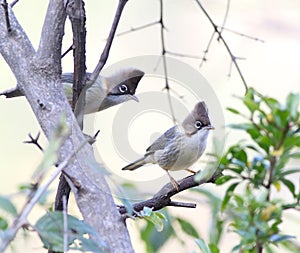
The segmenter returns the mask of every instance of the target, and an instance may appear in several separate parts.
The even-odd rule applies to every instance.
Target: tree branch
[[[9,5],[12,7],[19,2],[19,0],[15,0]]]
[[[248,87],[247,83],[244,77],[236,60],[237,59],[233,54],[227,43],[223,37],[221,32],[218,29],[218,27],[214,22],[210,16],[202,5],[200,1],[201,0],[195,0],[198,5],[209,21],[213,27],[214,31],[214,33],[218,34],[218,39],[221,40],[227,51],[228,52],[233,63],[238,72],[241,79],[244,85],[246,91],[247,93]],[[210,40],[209,46],[210,44],[214,34],[213,34]],[[205,60],[205,57],[204,58]]]
[[[39,65],[36,67],[46,69],[50,66],[54,68],[52,71],[57,74],[56,78],[60,80],[61,72],[61,48],[62,40],[64,33],[64,29],[66,17],[65,7],[64,9],[63,3],[60,4],[53,0],[48,2],[49,3],[44,22],[41,35],[39,47],[36,55],[37,59],[36,60]]]
[[[155,21],[148,23],[137,27],[133,27],[130,29],[119,33],[115,35],[116,37],[125,35],[130,33],[133,32],[137,31],[142,30],[155,25],[160,23],[160,21]]]
[[[7,30],[10,34],[11,30],[11,28],[10,23],[8,9],[8,4],[6,0],[4,0],[2,4],[1,4],[4,9],[5,14],[5,18],[6,22]]]
[[[159,190],[159,192],[155,194],[152,198],[138,203],[133,204],[133,208],[135,212],[140,212],[145,207],[153,208],[153,211],[156,211],[168,206],[173,206],[191,208],[195,208],[197,204],[189,203],[175,202],[170,199],[180,192],[205,183],[214,183],[215,181],[221,174],[220,172],[216,172],[212,177],[208,179],[204,179],[199,182],[194,181],[195,177],[196,176],[192,175],[187,177],[179,181],[178,182],[178,192],[174,187],[171,182],[167,184]],[[125,206],[118,206],[119,213],[123,215],[127,213]]]
[[[85,51],[86,43],[86,30],[85,25],[86,17],[85,13],[84,2],[80,0],[75,0],[73,1],[69,1],[66,7],[67,13],[69,18],[71,22],[73,34],[73,42],[72,49],[73,47],[74,69],[73,94],[72,105],[73,111],[75,108],[75,106],[80,106],[79,110],[83,110],[85,99],[79,100],[83,103],[79,105],[77,101],[85,84],[86,80],[86,55],[85,57],[86,49]],[[78,123],[83,127],[83,116]],[[85,98],[85,96],[82,97]]]
[[[174,111],[171,98],[169,83],[168,78],[168,74],[166,58],[166,51],[165,42],[164,31],[165,27],[164,22],[164,18],[163,12],[164,14],[163,4],[163,0],[160,0],[160,21],[159,19],[160,27],[161,40],[162,54],[163,64],[165,79],[165,88],[167,92],[168,101],[172,117],[173,123],[176,124],[176,120]]]
[[[95,69],[91,75],[90,78],[91,82],[93,83],[98,76],[99,76],[100,72],[103,68],[108,58],[111,46],[117,29],[123,10],[128,0],[119,0],[118,6],[116,11],[111,29],[105,46],[101,55],[98,63]]]

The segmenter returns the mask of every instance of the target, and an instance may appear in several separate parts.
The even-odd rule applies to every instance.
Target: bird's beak
[[[210,130],[214,130],[215,128],[215,127],[210,125],[205,127],[207,128],[205,129]]]
[[[133,95],[132,94],[130,98],[135,101],[138,102],[139,102],[139,100],[137,96]]]

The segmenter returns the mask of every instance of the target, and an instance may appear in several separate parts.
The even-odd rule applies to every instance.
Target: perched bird
[[[134,170],[148,163],[157,164],[166,171],[174,187],[178,190],[178,184],[168,171],[186,170],[195,174],[196,173],[188,168],[195,163],[201,156],[206,148],[208,135],[210,130],[214,129],[210,122],[206,105],[204,102],[198,102],[191,113],[185,118],[181,126],[177,125],[174,126],[168,130],[152,143],[146,150],[145,155],[141,158],[121,169],[124,170]]]
[[[97,112],[108,108],[115,105],[125,102],[129,100],[133,100],[138,101],[137,97],[135,96],[135,92],[139,82],[144,75],[144,72],[138,69],[134,68],[124,68],[111,75],[106,77],[99,75],[93,84],[87,89],[84,110],[84,114],[88,114]],[[72,95],[73,73],[63,73],[61,78],[65,93],[70,104],[72,100]],[[0,93],[8,98],[20,96],[23,96],[22,92],[17,88],[15,88]],[[91,73],[87,73],[87,77],[89,77]]]

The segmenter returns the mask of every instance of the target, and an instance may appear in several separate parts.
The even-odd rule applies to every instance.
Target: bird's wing
[[[68,73],[62,73],[61,77],[61,81],[63,85],[64,91],[69,103],[72,103],[73,93],[73,87],[72,89],[74,78],[74,74],[70,72],[66,72]],[[86,73],[86,75],[89,79],[89,76],[92,74],[90,73]]]
[[[61,78],[62,83],[68,83],[73,84],[74,74],[70,72],[65,72],[67,73],[62,73]],[[91,73],[87,72],[86,71],[86,76],[88,79],[91,75]]]
[[[146,149],[147,154],[152,153],[158,150],[163,150],[170,142],[173,139],[177,136],[178,132],[178,126],[176,125],[169,129],[157,139]]]

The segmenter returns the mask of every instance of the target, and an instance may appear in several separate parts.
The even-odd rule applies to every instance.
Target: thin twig
[[[191,208],[196,208],[197,205],[194,203],[187,203],[172,201],[171,200],[168,206],[178,207]]]
[[[8,5],[7,1],[5,0],[3,0],[3,3],[1,3],[2,7],[4,8],[5,18],[7,30],[10,34],[11,31],[11,27],[9,18]]]
[[[214,32],[218,34],[218,39],[221,40],[230,56],[233,63],[238,72],[243,83],[245,88],[246,92],[248,91],[248,86],[246,81],[242,73],[238,64],[237,63],[236,58],[231,51],[227,43],[223,37],[221,33],[218,29],[218,27],[214,22],[206,10],[202,5],[200,1],[201,0],[195,0],[198,5],[209,21],[213,27],[214,31]]]
[[[11,9],[15,4],[19,2],[19,0],[15,0],[11,3],[10,4]]]
[[[242,37],[244,37],[248,39],[254,40],[262,43],[265,43],[265,41],[259,38],[255,37],[242,33],[239,32],[225,27],[223,26],[219,26],[217,27],[225,31],[238,35]]]
[[[93,83],[96,79],[100,73],[100,72],[104,66],[108,58],[110,50],[120,19],[124,8],[128,0],[119,0],[118,6],[116,11],[111,29],[105,46],[101,55],[98,63],[95,69],[91,75],[90,78],[91,83]]]
[[[195,55],[186,54],[174,52],[173,51],[165,50],[165,53],[171,55],[179,57],[189,58],[196,59],[203,59],[203,57]]]
[[[68,225],[67,208],[67,202],[65,194],[62,199],[63,205],[63,244],[64,252],[67,253],[68,249]]]
[[[62,55],[61,58],[64,58],[70,51],[74,49],[73,43]]]
[[[130,33],[133,32],[145,29],[160,23],[160,21],[155,21],[148,23],[137,27],[133,27],[130,29],[119,33],[115,35],[116,37],[125,35]]]
[[[159,20],[160,25],[161,39],[162,52],[163,64],[165,79],[165,88],[167,92],[167,95],[170,109],[173,122],[176,124],[176,120],[171,98],[169,82],[168,81],[168,74],[166,58],[165,54],[166,54],[165,40],[164,35],[164,28],[165,30],[163,15],[163,0],[160,0],[160,22]]]
[[[207,61],[207,57],[206,56],[208,53],[214,37],[215,33],[215,31],[214,31],[211,36],[209,40],[205,50],[204,49],[204,53],[202,61],[200,63],[200,67],[202,67],[204,63],[205,62]]]
[[[230,0],[227,0],[227,3],[225,13],[223,20],[221,29],[220,30],[220,34],[222,33],[226,23],[228,17],[230,6]]]
[[[44,151],[42,147],[38,142],[40,136],[40,132],[39,131],[37,135],[34,139],[30,133],[28,135],[30,139],[29,141],[24,141],[24,143],[29,144],[33,144],[37,146],[42,152]]]

